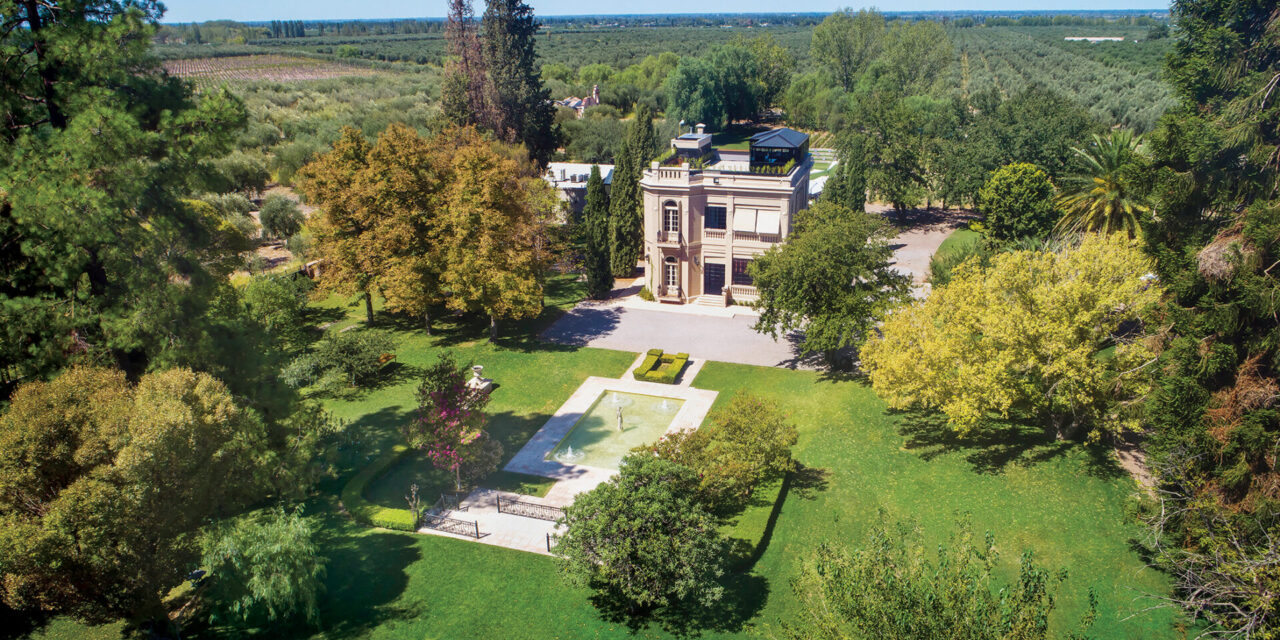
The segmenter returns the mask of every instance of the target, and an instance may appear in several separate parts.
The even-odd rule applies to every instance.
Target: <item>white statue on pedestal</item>
[[[482,378],[483,367],[480,365],[475,365],[472,367],[473,373],[473,377],[466,382],[467,388],[475,389],[485,393],[492,392],[493,383],[492,379]]]

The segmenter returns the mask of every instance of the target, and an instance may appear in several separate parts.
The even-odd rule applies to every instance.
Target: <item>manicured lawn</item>
[[[1084,612],[1087,589],[1093,587],[1100,601],[1099,617],[1089,635],[1100,638],[1178,638],[1168,610],[1125,618],[1145,605],[1134,598],[1143,592],[1163,593],[1168,586],[1163,576],[1146,568],[1128,544],[1142,532],[1121,511],[1135,484],[1114,465],[1106,451],[1044,438],[1038,431],[1009,428],[962,441],[948,436],[934,417],[889,412],[863,381],[816,373],[711,362],[692,381],[696,387],[721,391],[718,405],[744,390],[764,396],[785,410],[801,431],[795,453],[804,468],[788,485],[776,520],[769,509],[757,510],[729,526],[763,531],[767,545],[750,571],[729,576],[724,604],[673,623],[675,631],[700,630],[705,638],[763,636],[793,615],[797,604],[789,585],[803,554],[822,541],[857,544],[879,509],[918,521],[931,539],[942,543],[959,513],[970,512],[975,530],[995,533],[1005,574],[1011,578],[1021,551],[1032,548],[1041,565],[1070,572],[1059,593],[1053,628],[1060,631]],[[329,561],[320,630],[274,628],[258,637],[347,639],[494,638],[524,639],[628,637],[627,619],[608,618],[591,604],[589,593],[561,582],[552,558],[439,537],[396,533],[359,526],[341,514],[331,494],[309,505],[322,524],[322,549]],[[441,349],[450,348],[463,360],[475,359],[498,384],[490,409],[493,430],[511,456],[587,375],[620,376],[637,354],[539,344],[531,336],[538,323],[508,329],[510,336],[490,345],[479,323],[442,322],[431,339],[409,326],[396,328],[403,339],[397,358],[404,368],[389,383],[358,398],[327,403],[365,436],[350,468],[391,442],[414,409],[415,369],[429,363]],[[443,484],[422,460],[409,460],[370,490],[371,498],[399,508],[408,481]],[[653,622],[636,630],[635,638],[670,638],[672,630]],[[335,318],[358,317],[362,310],[330,300]],[[44,639],[79,637],[66,625],[47,627]],[[558,281],[560,304],[573,299],[574,287]],[[215,638],[211,631],[192,630],[188,637]]]
[[[935,253],[935,256],[943,255],[952,251],[956,250],[956,248],[980,240],[983,235],[966,227],[962,227],[955,230],[944,240]]]

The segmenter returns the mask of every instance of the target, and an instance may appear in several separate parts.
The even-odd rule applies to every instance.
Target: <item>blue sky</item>
[[[843,6],[876,6],[885,11],[973,10],[1076,10],[1165,9],[1168,3],[1152,0],[1061,0],[1045,3],[1022,0],[904,0],[898,3],[882,3],[863,4],[830,0],[793,0],[784,4],[773,0],[701,0],[693,5],[686,0],[647,0],[643,2],[625,2],[614,0],[528,0],[538,15],[654,13],[724,13],[793,11],[802,12],[830,11]],[[297,19],[357,19],[423,17],[442,17],[446,11],[446,0],[380,0],[376,2],[355,2],[344,0],[163,0],[168,9],[164,22],[184,22],[220,19],[246,20]],[[475,0],[477,13],[483,12],[483,0]]]

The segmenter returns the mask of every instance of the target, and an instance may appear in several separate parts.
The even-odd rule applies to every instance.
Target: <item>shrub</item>
[[[1023,237],[1044,238],[1051,232],[1059,216],[1053,204],[1054,188],[1045,172],[1035,165],[1028,163],[1012,163],[993,171],[979,193],[980,202],[989,238],[999,244]]]
[[[633,377],[637,380],[644,380],[647,373],[657,366],[657,364],[659,357],[649,353],[642,362],[633,372]]]
[[[281,370],[279,377],[282,382],[291,387],[300,389],[315,384],[323,372],[319,358],[313,353],[304,353],[295,358]]]
[[[346,331],[328,334],[314,345],[313,351],[318,359],[320,367],[325,370],[337,370],[343,372],[351,386],[357,386],[373,381],[384,365],[383,355],[393,351],[396,345],[394,340],[387,332],[367,329]]]
[[[668,384],[674,384],[683,368],[687,364],[688,354],[683,353],[672,355],[664,355],[661,349],[650,349],[645,358],[633,373],[633,377],[638,380]]]
[[[303,220],[303,215],[296,201],[285,196],[277,195],[271,195],[265,201],[259,214],[260,223],[265,235],[279,239],[285,239],[297,233],[301,228]]]
[[[646,285],[638,292],[637,296],[643,300],[651,302],[655,300],[655,297],[650,289]]]
[[[297,356],[280,372],[280,379],[291,387],[300,388],[314,385],[318,391],[329,394],[340,393],[342,389],[367,383],[374,379],[384,365],[384,356],[395,348],[395,341],[385,332],[370,330],[354,330],[327,335],[316,343],[311,351]]]
[[[341,504],[355,520],[374,526],[390,529],[406,531],[416,531],[417,527],[412,513],[406,509],[398,509],[385,507],[371,503],[364,499],[364,493],[370,483],[387,472],[406,455],[412,450],[404,444],[397,444],[377,458],[348,481],[341,493]]]

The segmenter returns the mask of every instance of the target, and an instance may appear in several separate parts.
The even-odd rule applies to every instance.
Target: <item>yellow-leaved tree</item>
[[[481,312],[489,316],[493,333],[499,318],[522,318],[538,314],[542,307],[541,277],[551,258],[547,230],[558,201],[522,148],[485,139],[473,128],[452,128],[428,139],[404,124],[391,124],[371,146],[356,129],[346,128],[332,150],[301,169],[299,186],[321,213],[314,224],[318,252],[322,255],[321,284],[334,292],[364,296],[368,323],[373,321],[372,298],[381,294],[388,310],[420,318],[430,333],[430,309],[442,304],[457,311]]]
[[[485,140],[472,129],[456,129],[451,136],[447,181],[442,192],[444,205],[437,211],[442,270],[441,282],[448,294],[447,307],[460,311],[480,312],[490,317],[490,338],[496,338],[498,319],[530,318],[541,312],[543,300],[542,278],[550,259],[546,231],[555,207],[555,196],[529,163],[514,153],[518,148]]]
[[[947,416],[949,426],[962,434],[972,432],[994,417],[1039,419],[1061,438],[1085,427],[1093,439],[1104,432],[1117,433],[1138,428],[1135,405],[1149,390],[1142,370],[1154,362],[1156,356],[1141,337],[1143,316],[1161,296],[1150,259],[1124,234],[1085,234],[1077,244],[1054,251],[1018,251],[996,255],[986,269],[971,260],[955,270],[953,279],[926,298],[889,315],[880,335],[864,345],[862,360],[877,393],[893,407],[937,409]]]

